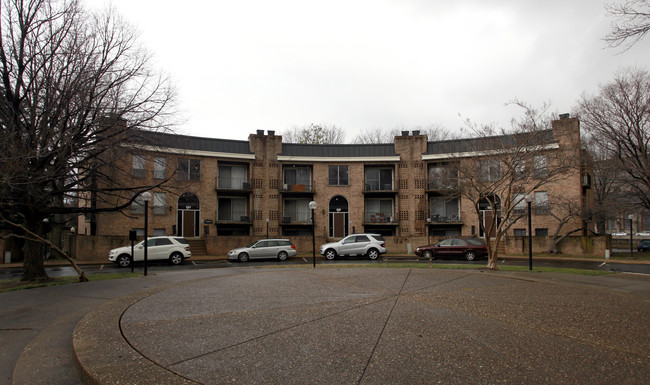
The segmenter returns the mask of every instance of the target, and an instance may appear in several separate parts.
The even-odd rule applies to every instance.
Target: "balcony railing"
[[[311,214],[302,214],[288,213],[284,213],[282,217],[282,223],[300,223],[302,224],[307,223],[311,223]]]
[[[393,191],[393,186],[392,182],[387,183],[373,182],[366,182],[365,185],[365,191]]]
[[[374,213],[368,213],[368,211],[365,215],[365,222],[368,223],[393,223],[393,218],[392,214],[380,213],[372,212]]]
[[[217,177],[217,182],[216,184],[218,189],[223,189],[228,190],[226,189],[239,190],[250,190],[250,183],[248,178]]]
[[[444,214],[431,214],[430,219],[430,223],[448,223],[459,222],[461,221],[459,213],[448,213]]]
[[[251,222],[251,217],[249,212],[243,211],[219,211],[218,213],[217,220],[223,222],[240,222],[247,223]]]
[[[443,180],[437,179],[430,179],[428,182],[428,190],[447,190],[456,189],[458,186],[458,180],[456,179]]]
[[[304,183],[300,184],[296,183],[297,184],[283,184],[282,189],[282,191],[287,192],[309,192],[313,191],[311,183]]]

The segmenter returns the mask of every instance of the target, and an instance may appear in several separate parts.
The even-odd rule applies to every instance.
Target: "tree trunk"
[[[24,247],[24,272],[21,281],[48,281],[52,279],[47,274],[44,267],[44,261],[43,257],[46,251],[46,247],[43,243],[31,240],[25,240]]]

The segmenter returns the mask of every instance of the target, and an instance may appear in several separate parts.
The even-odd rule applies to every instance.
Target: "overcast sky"
[[[425,127],[435,124],[457,133],[465,118],[480,123],[498,123],[505,125],[521,111],[505,103],[516,98],[534,106],[549,102],[557,113],[570,112],[583,92],[595,93],[599,84],[611,80],[618,69],[633,66],[648,69],[650,54],[650,36],[626,52],[607,48],[601,38],[609,31],[611,18],[606,17],[602,0],[475,0],[442,1],[430,0],[213,0],[209,1],[125,0],[85,0],[90,7],[111,5],[141,32],[141,42],[153,53],[155,66],[170,75],[177,88],[181,112],[186,122],[177,129],[181,133],[199,136],[245,140],[259,129],[280,131],[313,123],[337,126],[344,129],[348,143],[362,130]]]

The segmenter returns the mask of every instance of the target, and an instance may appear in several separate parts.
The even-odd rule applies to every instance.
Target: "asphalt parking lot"
[[[358,268],[297,268],[263,269],[243,268],[204,270],[202,276],[176,280],[114,299],[91,311],[75,327],[73,346],[87,383],[141,383],[378,384],[468,384],[523,383],[530,384],[609,384],[614,383],[645,384],[650,376],[650,337],[647,326],[650,319],[650,278],[641,275],[621,274],[593,277],[572,275],[424,269]],[[180,279],[183,273],[173,273]]]

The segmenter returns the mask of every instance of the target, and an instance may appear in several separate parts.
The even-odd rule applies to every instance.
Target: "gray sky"
[[[549,102],[557,113],[569,112],[583,92],[595,93],[599,83],[610,81],[619,68],[633,66],[647,68],[650,56],[650,36],[626,52],[607,48],[601,38],[609,31],[611,18],[606,17],[602,0],[445,1],[426,0],[208,0],[112,0],[113,7],[141,32],[141,42],[153,53],[155,66],[171,76],[179,92],[180,111],[185,119],[178,132],[191,135],[244,140],[258,129],[280,131],[311,123],[333,125],[343,129],[349,143],[360,130],[425,127],[435,123],[457,133],[466,117],[477,123],[497,123],[505,125],[521,111],[504,103],[516,98],[534,106]],[[91,8],[105,6],[107,0],[84,0]]]

